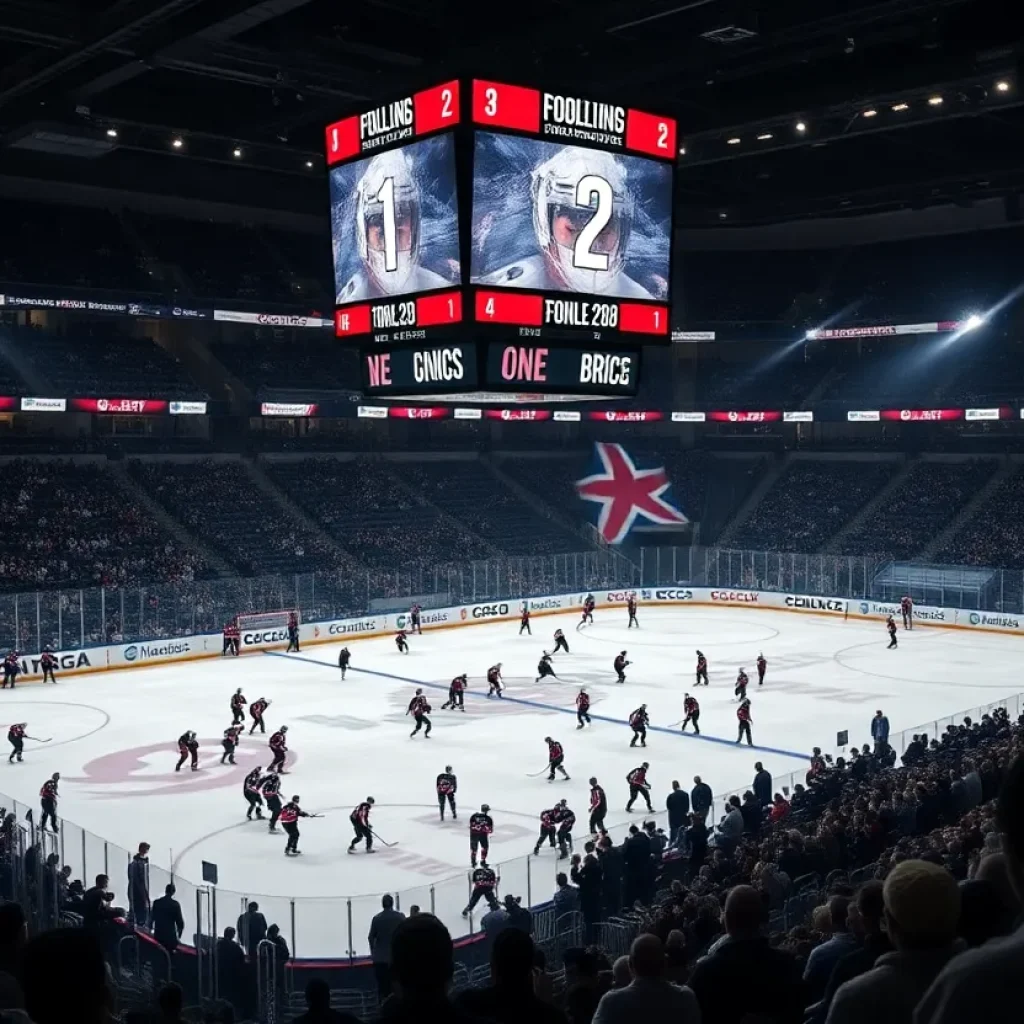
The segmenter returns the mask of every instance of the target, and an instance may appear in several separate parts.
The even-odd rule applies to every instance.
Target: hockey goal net
[[[294,616],[296,621],[301,625],[301,615],[296,608],[276,611],[257,613],[241,613],[236,616],[236,624],[241,631],[286,630],[290,620]]]

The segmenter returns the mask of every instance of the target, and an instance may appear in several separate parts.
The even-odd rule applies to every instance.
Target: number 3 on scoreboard
[[[576,204],[583,207],[590,206],[593,195],[597,195],[597,203],[593,215],[578,233],[573,250],[573,265],[581,269],[607,271],[609,267],[609,253],[593,252],[593,246],[598,237],[611,220],[613,209],[613,190],[611,185],[606,179],[594,174],[587,174],[580,179],[576,188]]]

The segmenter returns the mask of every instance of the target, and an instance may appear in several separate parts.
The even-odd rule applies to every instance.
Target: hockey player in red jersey
[[[40,665],[43,677],[43,683],[50,682],[56,685],[55,670],[58,665],[58,660],[49,647],[46,647],[42,653],[40,659]]]
[[[903,596],[900,602],[900,607],[904,630],[913,630],[913,601],[909,594]]]
[[[286,653],[293,651],[297,653],[300,651],[299,638],[299,629],[298,616],[294,611],[289,614],[287,629],[288,643]]]
[[[298,818],[315,817],[299,807],[300,797],[295,794],[282,809],[279,820],[288,836],[285,851],[285,855],[298,855],[302,852],[298,848],[300,833],[298,827]]]
[[[198,771],[198,751],[199,745],[194,731],[188,731],[179,737],[178,743],[179,755],[179,759],[174,770],[179,772],[186,760],[190,759],[190,766],[192,771]]]
[[[454,677],[450,685],[449,698],[442,706],[442,710],[448,709],[465,711],[464,698],[464,693],[468,683],[468,678],[466,674]]]
[[[556,817],[557,831],[556,838],[559,849],[559,859],[567,859],[573,847],[572,830],[575,824],[576,818],[575,813],[567,806],[567,800],[563,798],[559,803],[556,809]]]
[[[758,676],[758,684],[759,686],[763,685],[767,666],[767,662],[762,653],[759,653],[756,664]]]
[[[708,666],[706,657],[701,651],[697,650],[696,681],[695,685],[708,685]]]
[[[409,653],[409,649],[407,641],[407,637],[408,635],[404,629],[400,629],[395,636],[395,641],[397,649],[400,653],[407,654]]]
[[[556,653],[560,650],[562,650],[567,654],[571,653],[563,632],[561,629],[555,629],[553,636],[555,645],[552,653]]]
[[[261,697],[249,705],[249,712],[252,719],[252,724],[248,734],[252,735],[258,726],[261,732],[265,734],[266,729],[264,719],[264,714],[271,702]]]
[[[244,708],[248,704],[241,688],[238,688],[231,698],[230,703],[230,708],[232,715],[232,725],[244,723]]]
[[[57,809],[58,787],[60,777],[60,773],[55,773],[43,785],[40,792],[41,807],[42,815],[39,826],[41,831],[46,830],[47,820],[51,823],[53,832],[58,833]]]
[[[737,711],[737,717],[739,724],[737,744],[741,743],[745,735],[748,745],[752,745],[752,741],[751,728],[752,718],[750,710],[750,700],[745,698],[741,703]]]
[[[887,649],[893,649],[898,647],[897,632],[896,624],[892,616],[890,615],[887,620],[886,627],[890,636],[890,642]]]
[[[576,699],[577,717],[578,722],[577,729],[583,729],[585,725],[591,724],[591,719],[589,715],[589,709],[591,701],[590,697],[585,689],[581,689]]]
[[[647,781],[646,774],[649,768],[649,763],[645,761],[638,767],[632,770],[627,776],[627,781],[629,785],[630,795],[626,807],[626,811],[631,811],[634,803],[638,796],[642,796],[646,802],[648,811],[653,812],[650,796],[650,786]]]
[[[642,704],[639,708],[635,709],[629,716],[629,724],[633,732],[633,736],[629,747],[634,747],[639,739],[641,747],[646,747],[646,742],[647,726],[649,723],[649,718],[646,704]]]
[[[628,621],[627,628],[631,628],[635,625],[639,629],[639,625],[636,613],[637,609],[637,598],[635,592],[631,592],[627,600]]]
[[[444,771],[437,776],[436,783],[436,789],[441,821],[445,821],[445,814],[446,802],[450,809],[453,821],[457,819],[455,795],[457,790],[457,778],[453,772],[451,765],[446,765]]]
[[[4,659],[3,664],[4,677],[2,688],[15,688],[16,677],[21,671],[19,655],[17,650],[11,650]]]
[[[623,650],[614,658],[613,667],[617,675],[616,682],[620,684],[625,683],[625,668],[632,663],[626,659],[627,652]]]
[[[607,812],[607,798],[604,789],[600,786],[596,777],[592,777],[588,780],[590,785],[589,824],[589,832],[593,835],[604,831],[604,822]]]
[[[528,602],[524,602],[521,611],[521,622],[519,632],[520,637],[524,631],[532,637],[532,630],[530,624],[530,610]]]
[[[462,912],[462,917],[468,917],[480,900],[484,898],[490,910],[499,910],[499,905],[495,893],[497,882],[496,873],[483,862],[480,867],[474,869],[471,876],[472,892],[469,902]]]
[[[483,803],[479,812],[475,812],[470,818],[469,823],[471,858],[471,865],[476,868],[478,851],[479,852],[481,864],[486,866],[489,850],[489,838],[494,830],[494,824],[490,814],[490,805]]]
[[[411,607],[409,612],[410,630],[416,634],[422,635],[421,618],[422,609],[420,605],[414,603]]]
[[[539,855],[542,846],[546,839],[553,850],[556,845],[555,837],[556,831],[557,808],[553,808],[540,812],[540,821],[539,836],[536,842],[533,852],[535,856]]]
[[[698,701],[687,693],[684,696],[684,719],[682,723],[682,731],[685,732],[687,724],[692,722],[695,734],[700,735],[699,725],[700,709]]]
[[[548,767],[549,771],[548,781],[554,781],[556,770],[560,772],[566,782],[570,779],[563,766],[564,758],[564,752],[561,744],[555,741],[550,737],[545,737],[545,742],[548,746],[549,763]]]
[[[746,692],[749,680],[744,668],[741,668],[738,673],[734,694],[738,698],[742,701],[746,698]]]
[[[354,830],[354,836],[348,848],[347,853],[354,853],[356,847],[360,841],[365,841],[365,849],[367,853],[377,852],[373,849],[373,834],[369,819],[370,813],[375,802],[373,796],[368,796],[365,801],[357,805],[350,814],[350,821]]]
[[[260,788],[266,801],[267,808],[271,815],[268,826],[268,831],[272,833],[277,831],[276,827],[282,808],[280,796],[280,777],[275,773],[268,773],[262,780]]]
[[[284,769],[287,752],[287,739],[288,725],[282,725],[278,731],[272,734],[269,744],[272,755],[272,760],[267,770],[274,773],[284,773]]]
[[[235,762],[234,756],[239,742],[240,735],[244,730],[244,726],[233,724],[226,729],[223,734],[222,744],[223,752],[220,764],[228,763],[234,766]]]
[[[432,728],[432,724],[428,716],[431,709],[421,688],[418,688],[407,709],[407,715],[414,715],[415,727],[410,734],[410,739],[414,736],[425,726],[424,738],[429,738]]]
[[[487,697],[497,696],[499,698],[503,696],[503,682],[501,674],[502,667],[502,663],[498,663],[487,670],[487,674],[488,690]]]
[[[592,594],[589,592],[584,601],[581,620],[577,627],[577,629],[588,623],[593,624],[593,612],[595,605],[595,600]]]
[[[10,726],[8,734],[8,740],[12,747],[12,751],[9,757],[9,763],[22,762],[23,758],[24,740],[28,739],[38,742],[48,742],[30,736],[26,733],[27,723],[18,723]]]

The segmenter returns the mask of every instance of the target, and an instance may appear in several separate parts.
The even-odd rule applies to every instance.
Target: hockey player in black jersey
[[[590,803],[589,832],[593,835],[604,831],[604,822],[607,812],[607,799],[604,789],[600,786],[596,777],[591,777],[589,781],[590,787]]]
[[[264,777],[261,783],[261,790],[264,796],[267,808],[271,813],[268,829],[272,834],[278,832],[276,827],[280,816],[282,808],[280,797],[280,777],[275,773],[271,772]]]
[[[641,746],[646,746],[647,725],[649,724],[649,718],[646,704],[642,704],[639,708],[635,709],[629,716],[629,724],[633,731],[633,736],[629,746],[634,747],[639,739]]]
[[[248,704],[241,688],[238,688],[231,698],[230,703],[230,708],[232,715],[232,725],[236,725],[244,722],[244,708]]]
[[[239,736],[244,730],[244,724],[230,725],[224,732],[222,742],[223,752],[220,764],[228,763],[234,766],[235,762],[235,754],[239,741]]]
[[[255,767],[246,777],[243,783],[243,794],[248,804],[248,808],[246,816],[248,820],[252,820],[254,811],[257,819],[262,820],[263,816],[262,812],[263,802],[260,789],[262,780],[260,767]]]
[[[339,660],[338,662],[341,673],[341,678],[343,682],[345,680],[351,657],[350,651],[347,647],[343,647],[339,654]]]
[[[575,824],[576,818],[574,813],[567,805],[567,800],[563,798],[559,803],[556,810],[557,833],[556,837],[559,848],[559,859],[567,859],[573,848],[572,830]]]
[[[497,877],[495,872],[484,863],[472,872],[471,880],[473,887],[469,903],[462,913],[462,917],[468,917],[480,900],[484,899],[487,903],[490,910],[496,910],[500,908],[495,893],[497,882]]]
[[[627,660],[627,653],[624,649],[614,658],[613,667],[617,675],[616,682],[620,684],[624,683],[626,679],[625,672],[625,668],[629,666],[631,662]]]
[[[521,611],[521,623],[519,633],[520,637],[524,631],[528,634],[532,636],[532,630],[530,624],[530,611],[528,602],[524,602]]]
[[[450,808],[453,821],[457,819],[455,795],[457,791],[457,779],[450,765],[446,765],[444,772],[438,775],[436,781],[436,789],[441,821],[445,821],[445,809],[446,803]]]
[[[450,685],[448,700],[442,706],[442,710],[448,709],[465,711],[464,696],[465,690],[468,684],[468,677],[465,673],[454,678]]]
[[[407,709],[407,715],[413,715],[415,723],[415,728],[410,734],[410,738],[415,736],[425,726],[424,737],[429,739],[432,725],[428,715],[431,709],[421,688],[418,688]]]
[[[480,811],[473,814],[469,821],[471,857],[471,864],[474,868],[477,863],[477,857],[479,852],[481,865],[486,866],[489,850],[489,838],[494,830],[494,824],[490,814],[490,806],[486,803],[481,805]]]
[[[562,630],[560,629],[556,629],[553,635],[555,643],[554,649],[552,653],[556,653],[561,650],[568,654],[570,653],[568,644]]]
[[[399,630],[395,637],[396,647],[400,653],[409,654],[409,648],[407,642],[407,634],[405,630]]]
[[[538,674],[535,683],[548,676],[558,679],[558,676],[554,671],[551,664],[551,655],[546,652],[542,654],[537,668]]]

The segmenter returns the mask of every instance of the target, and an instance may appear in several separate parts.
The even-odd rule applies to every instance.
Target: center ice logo
[[[237,765],[218,764],[222,753],[221,740],[217,738],[200,740],[200,771],[192,772],[186,767],[176,773],[173,768],[178,756],[176,744],[168,742],[135,747],[102,755],[83,766],[83,776],[68,778],[68,782],[93,787],[90,794],[104,798],[144,797],[203,791],[240,786],[246,775],[257,765],[269,759],[269,752],[261,749],[258,754],[251,743],[247,752],[243,750],[236,754]],[[298,757],[289,749],[288,764],[289,770]],[[158,775],[151,773],[152,767],[167,768]]]

